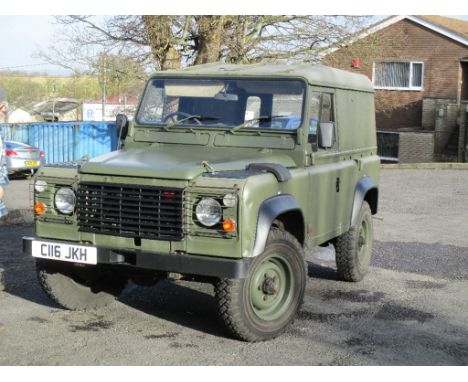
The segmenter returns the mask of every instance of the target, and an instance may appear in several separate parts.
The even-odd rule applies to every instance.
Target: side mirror
[[[324,122],[319,124],[318,139],[318,143],[320,148],[329,148],[333,147],[334,139],[334,123],[332,122]]]
[[[129,126],[129,122],[127,116],[124,114],[117,114],[116,117],[116,129],[118,141],[118,146],[120,149],[121,143],[126,137],[128,133]]]

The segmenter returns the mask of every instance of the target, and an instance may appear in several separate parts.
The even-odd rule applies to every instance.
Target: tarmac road
[[[468,250],[466,230],[468,226],[467,200],[468,172],[444,170],[383,170],[379,219],[375,221],[376,238],[372,268],[367,278],[359,283],[337,282],[333,262],[333,251],[325,249],[309,255],[309,277],[304,304],[296,320],[285,334],[272,341],[250,344],[231,339],[217,318],[212,286],[206,284],[164,281],[151,289],[130,284],[116,304],[91,312],[72,312],[61,309],[50,301],[41,290],[35,276],[33,260],[21,255],[21,236],[31,234],[32,226],[0,226],[0,267],[4,268],[5,291],[0,293],[0,365],[468,365]]]

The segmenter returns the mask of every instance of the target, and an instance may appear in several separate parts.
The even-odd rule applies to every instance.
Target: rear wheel
[[[338,275],[342,280],[355,282],[361,281],[368,271],[371,261],[373,242],[373,226],[371,210],[368,203],[364,201],[361,207],[356,225],[347,232],[337,238],[335,243],[336,255],[336,262]]]
[[[63,307],[70,310],[91,310],[110,304],[122,292],[126,285],[127,280],[115,274],[109,270],[96,267],[83,266],[67,263],[60,263],[49,260],[38,260],[36,262],[36,267],[38,278],[42,288],[51,299]]]
[[[242,279],[222,279],[217,284],[215,290],[220,315],[228,329],[239,339],[252,342],[270,339],[275,337],[285,330],[288,325],[292,322],[302,302],[307,279],[306,274],[307,269],[302,248],[296,239],[287,232],[274,228],[270,232],[265,251],[253,260],[248,278]]]

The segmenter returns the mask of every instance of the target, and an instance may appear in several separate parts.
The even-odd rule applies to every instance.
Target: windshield
[[[295,130],[301,125],[303,105],[305,94],[305,84],[302,80],[220,79],[152,79],[148,85],[141,103],[137,116],[137,123],[148,125],[161,125],[167,128],[178,126],[228,127],[291,130]]]

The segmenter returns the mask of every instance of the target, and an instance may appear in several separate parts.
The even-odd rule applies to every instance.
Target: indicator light
[[[229,232],[234,232],[236,229],[236,225],[235,220],[227,218],[229,219],[225,219],[223,223],[223,227],[224,231]]]
[[[36,215],[43,215],[46,211],[46,205],[44,203],[38,202],[36,202],[34,207],[34,211]]]

